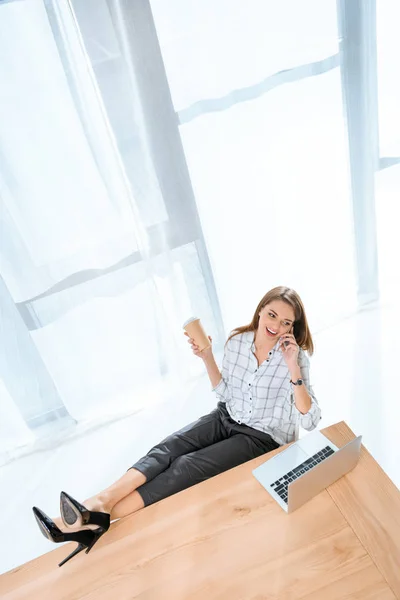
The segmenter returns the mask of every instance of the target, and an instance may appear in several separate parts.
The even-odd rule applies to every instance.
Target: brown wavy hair
[[[233,330],[226,343],[233,337],[239,334],[247,332],[252,332],[258,330],[259,318],[259,314],[262,309],[271,302],[275,300],[280,300],[291,306],[294,311],[295,317],[293,328],[293,334],[299,347],[307,351],[310,356],[314,353],[314,346],[311,333],[308,324],[303,303],[299,296],[293,289],[282,286],[278,286],[266,293],[259,303],[256,309],[250,324],[239,327]]]

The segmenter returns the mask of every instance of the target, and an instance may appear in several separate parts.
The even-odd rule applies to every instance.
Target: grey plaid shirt
[[[255,355],[254,332],[247,332],[233,337],[226,345],[222,366],[222,381],[213,389],[221,401],[225,402],[227,410],[233,420],[237,422],[267,433],[280,445],[293,441],[297,424],[309,431],[314,430],[321,418],[321,412],[309,381],[309,359],[304,351],[300,348],[298,360],[303,380],[312,402],[309,412],[303,415],[296,407],[288,368],[278,342],[274,347],[265,361],[259,367]]]

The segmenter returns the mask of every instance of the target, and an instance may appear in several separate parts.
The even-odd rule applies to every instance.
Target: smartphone
[[[284,343],[285,347],[287,347],[290,343],[287,339]],[[293,334],[293,325],[289,332],[291,334]]]

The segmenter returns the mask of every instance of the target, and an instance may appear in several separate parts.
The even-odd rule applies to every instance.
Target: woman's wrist
[[[215,359],[212,350],[210,350],[209,353],[201,357],[203,361],[206,365],[215,362]]]
[[[301,378],[301,371],[299,365],[296,365],[289,369],[290,376],[291,381],[295,381],[300,378]]]

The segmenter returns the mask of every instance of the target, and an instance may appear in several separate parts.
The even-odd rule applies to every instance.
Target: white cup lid
[[[183,329],[184,328],[190,323],[196,320],[198,320],[198,317],[193,317],[189,318],[183,325]]]

